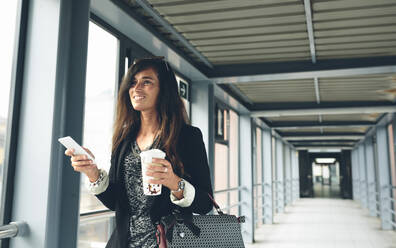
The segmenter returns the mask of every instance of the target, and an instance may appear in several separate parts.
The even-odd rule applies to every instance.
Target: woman
[[[184,212],[204,214],[208,213],[213,206],[208,194],[212,194],[212,189],[205,148],[200,130],[187,124],[187,115],[182,101],[178,93],[177,82],[173,71],[166,61],[160,58],[149,58],[136,61],[129,69],[121,84],[119,91],[112,143],[111,167],[108,175],[84,156],[73,156],[73,151],[68,149],[65,154],[70,156],[74,170],[84,173],[90,181],[90,189],[104,205],[116,213],[116,227],[106,247],[118,248],[133,247],[158,247],[156,236],[156,226],[162,216],[169,215],[175,207]],[[144,150],[158,148],[166,153],[166,159],[153,159],[153,163],[158,163],[163,166],[149,166],[146,175],[153,177],[148,183],[163,184],[161,196],[147,196],[143,194],[140,158],[139,153]]]

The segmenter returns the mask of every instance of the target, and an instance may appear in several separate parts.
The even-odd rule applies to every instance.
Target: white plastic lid
[[[150,150],[144,151],[140,153],[140,157],[143,158],[147,159],[156,158],[160,158],[164,159],[166,155],[162,150],[156,149],[152,149]]]

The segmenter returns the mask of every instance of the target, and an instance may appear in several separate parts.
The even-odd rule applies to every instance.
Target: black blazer
[[[185,174],[183,177],[195,187],[195,197],[190,207],[182,208],[183,211],[201,214],[205,214],[212,210],[213,204],[207,194],[213,195],[207,157],[201,131],[197,128],[189,125],[183,125],[178,142],[178,154],[184,166]],[[109,209],[115,211],[116,219],[116,226],[105,248],[126,248],[128,243],[129,217],[128,202],[122,174],[120,169],[120,165],[124,160],[124,158],[127,154],[130,142],[136,139],[136,134],[130,134],[118,147],[111,157],[111,165],[109,173],[109,187],[102,193],[95,196]],[[170,214],[172,210],[177,206],[170,201],[170,191],[167,187],[163,187],[161,195],[157,197],[150,212],[150,215],[153,226],[163,216]],[[174,169],[175,173],[178,174],[178,170]]]

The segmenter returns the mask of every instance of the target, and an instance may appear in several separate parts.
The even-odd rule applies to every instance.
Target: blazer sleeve
[[[185,142],[190,141],[190,145],[186,145],[189,143],[181,144],[187,147],[185,156],[184,167],[185,173],[187,176],[185,179],[189,181],[193,185],[195,189],[195,195],[194,199],[192,203],[187,209],[191,212],[201,214],[205,214],[211,211],[213,207],[213,203],[208,196],[208,193],[213,196],[210,173],[206,151],[201,131],[198,128],[192,127],[191,132],[189,136]]]
[[[107,208],[113,211],[115,211],[116,200],[117,192],[117,185],[114,179],[116,178],[115,175],[115,156],[113,155],[111,159],[111,166],[109,172],[109,184],[106,190],[103,192],[99,194],[95,195]]]

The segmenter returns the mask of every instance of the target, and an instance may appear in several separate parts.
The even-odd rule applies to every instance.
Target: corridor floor
[[[284,213],[276,215],[274,225],[264,225],[257,229],[255,235],[256,243],[252,244],[247,244],[245,248],[256,248],[260,247],[267,248],[396,248],[396,231],[384,231],[380,230],[380,222],[378,218],[372,217],[355,202],[351,200],[316,198],[306,198],[300,199],[291,206],[287,207]]]

